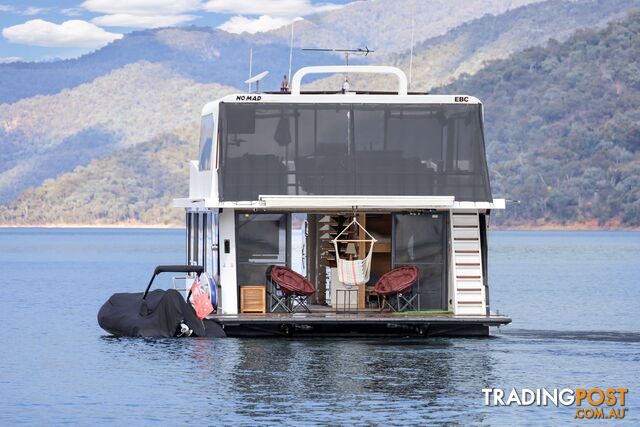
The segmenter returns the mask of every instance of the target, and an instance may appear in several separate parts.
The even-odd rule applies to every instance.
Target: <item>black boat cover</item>
[[[221,326],[214,322],[206,322],[206,326],[196,315],[194,309],[185,300],[179,292],[173,289],[165,290],[158,289],[147,293],[146,299],[143,298],[144,293],[117,293],[111,296],[98,312],[98,323],[105,331],[117,336],[144,337],[174,337],[181,322],[185,324],[194,331],[192,336],[203,337],[222,337],[226,336]]]

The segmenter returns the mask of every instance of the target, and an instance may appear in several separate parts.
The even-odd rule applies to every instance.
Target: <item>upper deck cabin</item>
[[[399,79],[399,92],[386,94],[306,94],[300,92],[301,78],[308,73],[343,67],[311,67],[299,71],[292,81],[291,94],[233,94],[206,105],[202,113],[199,161],[192,162],[189,199],[182,199],[182,207],[211,207],[254,206],[266,209],[288,207],[312,208],[318,203],[325,207],[350,208],[362,205],[384,208],[399,203],[405,208],[454,206],[454,202],[470,202],[475,207],[494,208],[485,154],[482,103],[472,96],[452,95],[407,95],[405,75],[392,67],[350,66],[350,71],[392,71]]]

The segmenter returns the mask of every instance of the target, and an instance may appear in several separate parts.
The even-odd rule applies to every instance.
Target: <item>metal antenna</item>
[[[249,61],[249,78],[247,82],[249,86],[248,87],[248,93],[251,93],[252,85],[252,81],[250,81],[252,77],[252,55],[253,57],[252,47],[250,48]]]
[[[303,51],[330,52],[344,52],[345,58],[345,65],[349,66],[349,56],[350,54],[362,56],[368,56],[369,53],[373,53],[376,51],[370,50],[366,45],[364,48],[350,49],[323,48],[302,48]],[[349,89],[348,81],[349,77],[347,72],[345,75],[345,84],[343,87],[343,93]]]
[[[335,52],[344,52],[345,56],[345,61],[346,65],[349,65],[349,54],[364,56],[368,56],[369,53],[373,53],[376,51],[370,50],[366,45],[365,48],[351,49],[342,49],[320,48],[302,48],[303,51],[312,51]]]
[[[289,59],[289,66],[288,70],[287,79],[291,79],[292,64],[293,46],[294,33],[294,29],[295,19],[291,24],[290,46]]]
[[[412,78],[412,70],[413,58],[414,38],[414,19],[412,19],[411,33],[411,37],[410,58],[409,77],[409,81],[408,85],[410,89],[411,88]]]

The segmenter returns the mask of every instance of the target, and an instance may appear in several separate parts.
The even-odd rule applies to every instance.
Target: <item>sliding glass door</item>
[[[418,267],[420,271],[420,279],[419,286],[421,310],[445,310],[447,306],[447,282],[446,278],[447,264],[446,250],[447,246],[446,219],[447,215],[442,213],[426,213],[424,214],[394,214],[393,227],[393,263],[394,267],[409,265]]]
[[[288,229],[289,215],[281,213],[269,214],[259,214],[239,213],[236,219],[237,259],[238,285],[264,285],[266,269],[271,265],[289,265],[287,251],[289,236]]]

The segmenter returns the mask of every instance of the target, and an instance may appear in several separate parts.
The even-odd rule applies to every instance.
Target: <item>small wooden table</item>
[[[266,313],[266,290],[264,285],[245,285],[240,287],[240,313]]]

